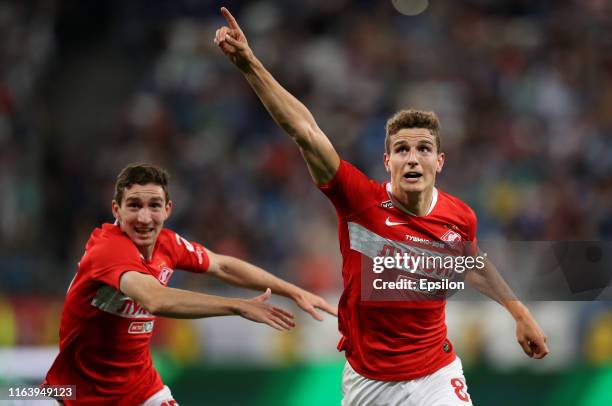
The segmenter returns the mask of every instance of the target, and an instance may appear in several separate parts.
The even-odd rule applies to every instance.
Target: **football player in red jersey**
[[[339,239],[343,262],[344,289],[339,304],[339,329],[342,335],[338,348],[344,351],[347,361],[343,375],[343,405],[471,405],[461,364],[446,336],[445,313],[445,300],[425,300],[400,302],[387,300],[368,300],[363,294],[363,264],[387,248],[405,247],[407,239],[430,250],[442,241],[453,243],[467,242],[476,247],[476,216],[468,205],[435,187],[436,175],[442,170],[445,157],[440,150],[439,123],[434,113],[403,109],[387,122],[384,163],[391,180],[383,184],[371,180],[348,162],[341,160],[330,141],[318,126],[310,111],[279,84],[254,55],[242,30],[226,8],[221,8],[227,24],[216,31],[214,41],[222,51],[239,69],[278,125],[289,134],[298,146],[313,180],[334,205],[338,216]],[[527,355],[539,359],[547,354],[546,336],[525,306],[517,299],[490,262],[485,258],[482,271],[467,272],[465,279],[479,290],[504,306],[516,321],[517,340]],[[464,249],[473,256],[477,251],[465,243]]]
[[[319,320],[323,320],[316,308],[336,315],[337,310],[320,297],[282,280],[255,266],[233,257],[216,254],[197,243],[190,242],[162,225],[173,210],[167,187],[167,173],[161,168],[147,164],[130,164],[117,177],[112,209],[116,224],[105,224],[93,231],[68,292],[62,313],[60,329],[60,352],[47,374],[44,385],[76,385],[76,400],[63,400],[64,404],[146,406],[152,406],[176,404],[168,387],[164,385],[152,363],[149,346],[156,316],[179,318],[198,318],[235,315],[282,330],[294,328],[293,314],[266,303],[272,292],[291,298],[304,310]],[[237,286],[265,291],[262,295],[249,300],[220,297],[166,287],[175,268],[215,276],[223,281]]]

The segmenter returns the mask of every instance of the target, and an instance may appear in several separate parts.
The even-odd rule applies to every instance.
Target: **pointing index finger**
[[[226,7],[221,7],[221,12],[228,23],[231,29],[240,29],[240,28],[237,22],[233,16]]]

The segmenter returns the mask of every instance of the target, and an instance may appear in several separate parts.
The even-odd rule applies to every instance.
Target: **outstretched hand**
[[[292,295],[292,298],[301,309],[311,315],[315,319],[319,321],[323,320],[322,316],[316,309],[322,310],[336,317],[338,312],[336,307],[331,305],[323,298],[305,290],[300,289]]]
[[[244,66],[251,51],[250,50],[246,37],[238,24],[236,20],[226,7],[222,7],[221,12],[227,22],[228,26],[223,26],[216,30],[214,41],[222,51],[231,61],[233,63],[239,67]]]
[[[255,322],[264,323],[278,330],[284,331],[289,330],[295,327],[294,319],[294,315],[287,311],[269,304],[265,303],[271,296],[271,290],[268,288],[264,293],[252,299],[242,301],[242,304],[239,309],[240,314],[242,317]]]

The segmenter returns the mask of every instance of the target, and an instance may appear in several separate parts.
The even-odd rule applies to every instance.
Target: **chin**
[[[419,184],[403,184],[400,189],[402,191],[408,193],[418,193],[422,192],[427,188],[423,185]]]
[[[145,248],[155,244],[156,240],[156,236],[143,239],[137,236],[133,236],[135,237],[131,238],[132,240],[138,247]]]

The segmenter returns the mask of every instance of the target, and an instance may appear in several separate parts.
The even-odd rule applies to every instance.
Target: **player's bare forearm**
[[[245,63],[239,66],[248,82],[274,120],[294,141],[298,146],[307,164],[313,180],[318,184],[323,184],[329,182],[335,174],[340,164],[340,158],[326,135],[322,132],[311,113],[306,106],[279,84],[278,82],[256,57],[253,53],[249,52]]]
[[[164,288],[160,295],[160,303],[152,313],[156,315],[174,318],[189,319],[233,315],[238,315],[249,320],[267,324],[278,330],[289,330],[295,326],[292,314],[279,308],[263,303],[269,298],[271,293],[269,289],[263,294],[254,299],[249,300],[223,297],[198,293],[174,288]]]
[[[222,8],[222,13],[230,26],[218,29],[215,38],[215,42],[234,64],[241,70],[248,82],[276,123],[296,142],[307,164],[313,180],[319,185],[326,183],[332,179],[340,165],[340,159],[331,142],[318,126],[313,116],[306,106],[280,85],[271,74],[256,57],[249,46],[245,36],[234,18],[227,9]]]
[[[505,307],[515,320],[525,317],[528,311],[525,305],[519,300],[500,274],[494,264],[487,258],[483,269],[479,270],[470,270],[466,276],[466,281],[469,283],[481,293],[489,297]]]
[[[481,269],[470,270],[466,276],[466,281],[481,293],[496,301],[505,307],[507,302],[517,301],[516,296],[499,273],[494,264],[489,260],[485,258],[485,266]]]
[[[317,137],[326,137],[321,132],[314,118],[309,110],[296,98],[284,88],[279,83],[255,56],[252,52],[249,52],[244,65],[241,70],[248,82],[272,117],[278,125],[294,139],[296,143],[305,149],[311,149],[316,142]]]
[[[236,286],[256,290],[263,291],[267,288],[271,289],[273,293],[287,297],[291,297],[291,293],[298,288],[294,285],[287,282],[252,264],[234,257],[216,254],[207,250],[211,264],[207,273],[218,278],[227,283]]]
[[[236,299],[225,298],[162,286],[154,277],[134,272],[126,272],[122,277],[120,283],[121,291],[126,295],[135,300],[152,314],[169,317],[180,318],[199,318],[240,314],[240,302]]]
[[[123,293],[134,300],[152,314],[158,316],[186,319],[203,318],[221,316],[238,315],[249,320],[266,324],[278,330],[286,330],[294,327],[293,315],[289,312],[265,303],[272,293],[268,288],[265,293],[255,298],[246,300],[245,299],[229,298],[205,294],[167,287],[162,285],[152,276],[133,271],[122,274],[120,282],[120,288]]]
[[[271,289],[275,293],[287,297],[295,301],[300,308],[308,313],[314,318],[318,320],[324,319],[315,309],[320,309],[332,315],[337,315],[337,309],[322,298],[295,285],[283,280],[260,268],[252,264],[233,257],[216,254],[207,250],[210,261],[210,265],[208,273],[230,284],[241,287],[257,290]]]
[[[148,306],[152,314],[165,317],[191,319],[221,316],[236,315],[240,315],[240,304],[238,299],[228,298],[204,294],[173,288],[166,288],[158,294],[158,301],[152,301]]]
[[[516,323],[516,337],[519,344],[528,356],[538,359],[545,357],[549,351],[546,343],[547,338],[543,331],[531,314],[526,306],[518,299],[502,277],[493,263],[486,258],[484,268],[480,270],[471,270],[466,276],[466,281],[482,293],[488,296],[504,306],[514,319]]]
[[[466,281],[480,292],[501,304],[511,315],[516,320],[524,318],[529,311],[525,305],[518,299],[494,266],[490,261],[486,260],[485,267],[481,270],[471,270],[466,276]]]

